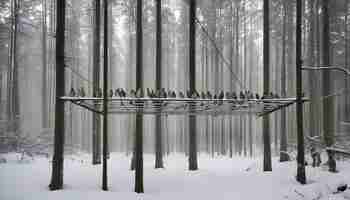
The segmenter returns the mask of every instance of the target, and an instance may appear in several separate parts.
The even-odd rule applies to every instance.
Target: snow
[[[96,200],[100,199],[107,200],[111,199],[132,200],[178,200],[182,199],[219,200],[239,199],[250,200],[280,200],[284,199],[291,200],[343,200],[350,199],[350,190],[337,194],[333,194],[337,189],[338,185],[345,183],[350,184],[350,165],[347,161],[338,162],[338,174],[330,174],[325,166],[318,168],[307,167],[306,171],[308,181],[308,185],[300,185],[295,181],[296,167],[296,162],[279,163],[273,158],[273,172],[262,172],[262,159],[251,159],[239,157],[232,158],[222,157],[211,158],[204,155],[199,156],[199,171],[187,171],[187,158],[182,155],[172,155],[164,159],[165,169],[154,170],[154,157],[150,155],[144,155],[144,178],[145,194],[137,194],[133,192],[134,182],[134,172],[129,170],[130,158],[122,154],[112,154],[108,164],[109,180],[109,192],[101,191],[101,166],[92,166],[88,155],[73,156],[66,156],[64,176],[64,189],[57,191],[49,191],[47,186],[50,182],[51,170],[51,162],[46,158],[29,159],[19,162],[17,154],[8,154],[4,156],[8,162],[0,165],[0,200],[54,200],[71,199]]]

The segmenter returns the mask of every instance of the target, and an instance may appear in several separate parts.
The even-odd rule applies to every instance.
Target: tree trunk
[[[42,26],[42,126],[44,129],[48,128],[48,112],[47,87],[47,36],[46,38],[47,32],[47,16],[46,18],[47,11],[46,4],[46,0],[42,0],[42,8],[43,6],[42,13],[42,21],[43,19]]]
[[[297,164],[298,162],[297,171],[297,175],[296,180],[302,184],[306,184],[305,167],[305,154],[304,150],[303,117],[303,112],[302,89],[302,0],[297,0],[297,9],[296,32],[296,85],[297,103],[296,107],[297,131]]]
[[[108,96],[108,72],[108,63],[109,59],[108,48],[109,41],[108,40],[108,23],[108,0],[104,0],[103,2],[104,28],[103,32],[104,36],[103,41],[103,91],[103,127],[102,125],[103,131],[102,140],[103,144],[103,148],[102,150],[103,156],[102,169],[103,167],[102,180],[102,190],[107,191],[108,189],[108,179],[107,168],[108,146],[108,104],[107,100]]]
[[[282,51],[281,72],[281,96],[282,98],[286,98],[287,94],[286,81],[286,27],[287,23],[286,8],[285,3],[283,3],[283,17],[282,38]],[[290,161],[289,160],[288,156],[289,157],[286,153],[287,153],[287,138],[286,119],[287,115],[286,111],[286,107],[281,110],[281,121],[280,150],[280,162]]]
[[[136,118],[135,153],[135,193],[144,193],[143,180],[143,115],[137,113]],[[143,90],[143,41],[142,18],[142,0],[137,0],[136,29],[136,86],[137,90]]]
[[[65,137],[64,130],[65,125],[64,120],[65,111],[64,110],[64,102],[59,100],[59,98],[65,95],[65,46],[65,0],[57,0],[56,39],[56,101],[55,114],[54,147],[54,153],[52,163],[52,173],[51,182],[49,186],[50,190],[55,190],[62,189],[63,185],[63,173],[64,151],[64,141]]]
[[[324,138],[326,146],[329,147],[334,144],[334,133],[335,129],[334,120],[334,98],[325,98],[323,102],[324,116],[323,122],[323,126]],[[322,48],[323,55],[322,56],[322,66],[330,66],[330,47],[329,12],[329,0],[323,0],[322,5],[322,14],[323,12],[322,19],[323,23],[322,40],[323,43]],[[322,73],[323,79],[323,96],[325,97],[331,94],[332,90],[331,76],[329,71],[325,71]],[[333,160],[332,156],[328,153],[328,163],[331,164],[330,160]]]
[[[99,90],[100,86],[100,35],[101,31],[100,30],[101,22],[100,18],[101,14],[100,15],[101,5],[100,0],[94,0],[94,7],[95,5],[94,14],[94,18],[93,41],[93,93],[95,93]],[[101,162],[101,127],[101,118],[99,114],[95,113],[93,113],[92,122],[92,127],[93,131],[92,136],[92,153],[93,157],[92,160],[92,164],[100,164]]]
[[[264,0],[264,26],[263,41],[264,45],[263,45],[264,71],[264,79],[263,83],[264,87],[264,92],[265,94],[269,94],[269,63],[270,65],[269,56],[269,49],[270,45],[269,42],[270,42],[269,35],[269,0]],[[271,156],[270,134],[270,129],[269,125],[270,123],[269,116],[264,116],[263,119],[263,129],[264,157],[264,161],[263,170],[266,171],[272,171]]]
[[[195,44],[196,46],[195,30],[196,8],[196,0],[190,0],[189,13],[189,86],[191,92],[194,92],[196,89],[196,58],[195,60],[196,52]],[[190,114],[189,119],[189,170],[198,170],[197,153],[197,143],[196,116]]]
[[[162,35],[162,22],[161,18],[162,18],[161,8],[162,4],[161,0],[157,0],[156,3],[156,26],[157,24],[156,31],[156,89],[159,90],[162,88]],[[163,164],[163,160],[162,139],[162,117],[159,113],[159,115],[156,115],[156,130],[155,143],[156,151],[155,168],[164,168]]]

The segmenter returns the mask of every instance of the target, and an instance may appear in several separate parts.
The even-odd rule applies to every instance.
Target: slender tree
[[[334,133],[335,129],[334,120],[334,102],[333,98],[325,98],[323,101],[323,108],[324,112],[323,123],[323,131],[325,143],[327,147],[333,146],[334,140]],[[329,0],[322,0],[322,19],[323,23],[322,40],[322,53],[323,51],[322,60],[322,66],[330,66],[330,44],[329,21]],[[325,97],[331,94],[332,90],[331,77],[329,71],[324,71],[322,75],[323,81],[323,96]],[[328,154],[329,160],[331,159],[330,154]]]
[[[102,190],[107,191],[108,189],[108,180],[107,167],[108,145],[108,101],[107,103],[108,93],[108,60],[109,62],[108,45],[109,41],[108,40],[108,7],[108,0],[104,0],[103,2],[104,28],[103,32],[104,36],[103,41],[103,58],[104,56],[103,63],[103,133],[102,137],[103,143],[103,147],[102,178]]]
[[[286,87],[286,28],[287,24],[286,7],[286,6],[284,1],[282,4],[283,15],[282,34],[282,48],[281,69],[281,96],[282,98],[286,98],[287,94]],[[288,161],[289,159],[287,153],[287,138],[286,119],[287,115],[286,111],[286,107],[281,110],[281,119],[280,140],[280,160],[281,162]]]
[[[264,82],[263,80],[264,93],[267,94],[269,93],[269,63],[270,65],[269,58],[270,54],[269,53],[270,44],[269,33],[269,0],[264,0],[263,11],[264,9],[264,18],[263,16],[264,24],[263,40],[264,46],[263,44],[264,72]],[[269,116],[264,116],[263,119],[263,132],[264,154],[264,161],[263,170],[266,171],[272,171],[271,156],[270,134],[270,126],[269,128],[270,123]]]
[[[156,53],[156,88],[157,90],[161,90],[162,86],[162,76],[161,78],[162,72],[162,19],[161,21],[162,16],[161,9],[162,5],[162,1],[160,0],[156,0]],[[162,136],[162,117],[159,113],[159,115],[156,115],[156,134],[155,138],[156,142],[155,143],[156,151],[155,168],[163,168],[163,163]]]
[[[196,51],[195,44],[196,46],[195,30],[196,8],[196,0],[190,0],[189,3],[190,4],[189,9],[189,64],[189,70],[190,92],[194,92],[196,88],[196,83],[195,85],[196,79],[196,62],[195,64]],[[196,122],[196,116],[190,114],[189,119],[189,170],[198,170],[197,153],[197,143]]]
[[[46,14],[47,16],[47,11],[46,0],[42,0],[42,49],[42,125],[43,129],[48,128],[49,123],[48,122],[48,104],[47,85],[47,19]]]
[[[297,0],[297,4],[296,35],[296,80],[297,78],[296,85],[297,103],[296,107],[297,127],[297,164],[298,162],[297,169],[297,175],[296,180],[302,184],[306,184],[305,165],[304,141],[303,128],[303,112],[302,89],[302,0]]]
[[[136,114],[136,120],[135,153],[135,193],[144,193],[143,180],[143,118],[142,114]],[[137,90],[142,90],[143,86],[143,45],[142,14],[142,0],[137,0],[136,17],[136,86]]]
[[[93,90],[95,94],[99,90],[100,86],[100,45],[100,35],[101,31],[100,29],[101,23],[100,16],[101,4],[100,0],[94,0],[94,16],[93,39]],[[93,131],[92,136],[92,156],[93,154],[92,163],[95,164],[100,164],[101,162],[101,127],[101,118],[98,113],[93,113],[92,120],[92,127]]]
[[[64,151],[64,142],[65,138],[64,129],[65,125],[64,120],[65,111],[64,110],[64,102],[58,98],[64,96],[65,92],[65,52],[65,7],[66,3],[65,0],[57,0],[56,30],[56,93],[55,116],[54,144],[54,153],[52,163],[52,173],[51,182],[49,186],[50,190],[55,190],[62,189],[63,185],[63,173]]]

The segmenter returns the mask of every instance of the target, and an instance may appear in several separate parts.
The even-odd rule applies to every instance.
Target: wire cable
[[[232,69],[228,66],[232,65],[227,61],[222,53],[219,49],[215,41],[210,35],[204,26],[199,20],[196,16],[195,20],[196,22],[201,28],[205,34],[209,39],[214,47],[216,52],[221,58],[227,68],[234,77],[238,83],[240,87],[244,90],[246,90],[246,86],[243,83],[238,77],[236,73],[234,73]]]

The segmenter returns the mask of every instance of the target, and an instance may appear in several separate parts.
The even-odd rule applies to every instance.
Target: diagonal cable
[[[224,63],[227,68],[234,77],[239,84],[242,89],[246,90],[246,86],[243,83],[238,77],[236,73],[234,73],[232,69],[228,66],[232,65],[227,61],[222,53],[218,47],[215,41],[210,35],[204,26],[199,20],[196,16],[195,20],[197,23],[201,28],[207,37],[208,37],[215,49],[215,50],[219,56],[220,56]]]

